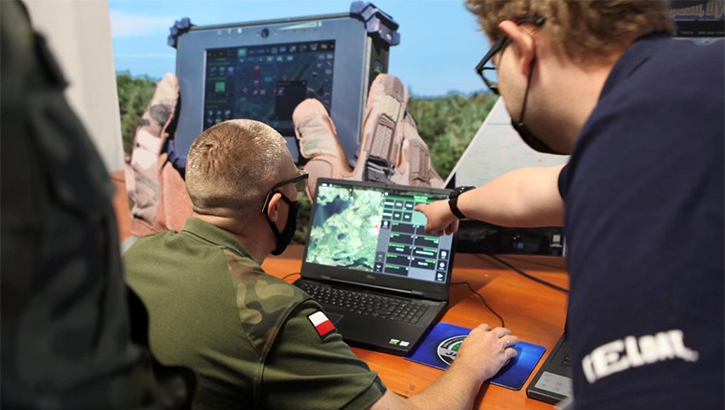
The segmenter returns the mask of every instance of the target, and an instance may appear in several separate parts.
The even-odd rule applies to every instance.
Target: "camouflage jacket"
[[[198,409],[261,408],[276,409],[367,409],[386,391],[376,374],[365,363],[356,358],[335,330],[320,336],[310,318],[321,311],[320,305],[295,286],[267,274],[251,258],[240,242],[228,233],[192,216],[181,232],[170,231],[141,238],[124,254],[129,284],[139,295],[148,308],[150,317],[150,338],[152,352],[165,364],[192,367],[199,379],[193,408]]]
[[[66,83],[42,38],[31,30],[26,11],[19,2],[2,1],[0,5],[2,96],[1,106],[2,254],[2,409],[150,409],[175,407],[173,398],[162,404],[152,370],[154,363],[148,351],[131,341],[132,328],[119,251],[117,229],[111,201],[113,188],[107,173],[84,128],[66,102],[63,92]],[[181,400],[185,397],[183,381],[180,386]]]

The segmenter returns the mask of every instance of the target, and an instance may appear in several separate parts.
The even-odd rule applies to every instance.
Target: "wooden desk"
[[[522,340],[545,346],[547,351],[521,390],[515,391],[484,383],[474,408],[497,409],[553,409],[551,405],[527,398],[525,388],[563,332],[567,302],[567,295],[525,278],[489,258],[480,255],[458,254],[455,258],[452,282],[467,281],[504,319],[507,327]],[[379,374],[386,386],[393,391],[404,396],[412,395],[426,387],[441,375],[442,371],[406,360],[400,357],[353,347],[353,352]],[[451,287],[449,308],[441,320],[450,323],[471,328],[486,322],[493,327],[500,326],[500,322],[465,285],[456,285]],[[502,257],[526,272],[557,285],[568,288],[568,279],[562,258],[524,256]],[[283,254],[277,257],[268,257],[263,266],[267,273],[280,277],[300,271],[303,246],[293,245]],[[299,277],[293,276],[287,279],[290,283]]]

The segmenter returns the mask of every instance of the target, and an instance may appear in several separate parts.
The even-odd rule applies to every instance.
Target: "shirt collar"
[[[667,33],[657,32],[645,36],[634,42],[621,56],[615,64],[604,85],[600,95],[599,100],[603,99],[609,92],[633,73],[655,54],[657,47],[663,41],[671,38]]]
[[[188,218],[182,231],[218,246],[231,249],[243,256],[252,259],[250,254],[240,242],[229,233],[213,225],[198,218],[191,217]]]

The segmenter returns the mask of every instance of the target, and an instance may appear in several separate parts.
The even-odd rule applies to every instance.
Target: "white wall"
[[[541,154],[528,147],[511,125],[511,120],[503,100],[499,98],[474,137],[449,177],[455,174],[455,186],[480,186],[507,172],[523,167],[540,166],[547,167],[566,163],[570,157],[558,155]]]
[[[102,157],[109,172],[118,171],[124,168],[120,120],[112,44],[109,8],[107,0],[84,1],[80,0],[51,1],[47,0],[25,0],[32,22],[33,28],[45,36],[53,53],[70,85],[66,90],[66,95],[71,105],[84,124]]]

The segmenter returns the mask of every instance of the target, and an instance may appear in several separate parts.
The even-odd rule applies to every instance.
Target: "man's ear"
[[[536,55],[536,51],[534,39],[528,30],[510,20],[505,20],[499,24],[499,28],[503,35],[507,36],[512,43],[508,46],[513,48],[514,56],[517,65],[524,75],[528,76],[532,66],[532,62]]]
[[[279,220],[280,214],[280,206],[281,196],[282,196],[279,192],[275,192],[272,196],[269,202],[267,209],[267,214],[270,220],[275,223]]]

